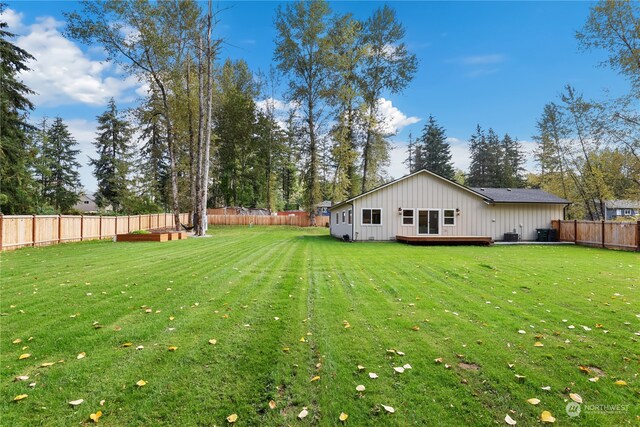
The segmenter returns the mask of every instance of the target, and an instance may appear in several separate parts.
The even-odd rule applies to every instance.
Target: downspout
[[[354,241],[355,241],[355,210],[353,204],[354,203],[350,203],[351,208],[351,217],[352,233],[351,237],[352,236],[351,240]]]

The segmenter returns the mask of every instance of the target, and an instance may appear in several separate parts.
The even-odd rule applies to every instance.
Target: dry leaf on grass
[[[19,376],[18,376],[14,378],[14,381],[25,381],[29,379],[29,376],[23,375]]]
[[[130,342],[125,342],[127,343],[124,343],[120,346],[124,348],[129,347],[130,347],[134,344]]]
[[[509,425],[515,425],[518,423],[515,420],[510,417],[511,416],[507,414],[504,419],[505,422]]]
[[[527,402],[533,405],[538,405],[540,402],[540,400],[536,398],[531,398],[527,400]]]
[[[339,416],[339,420],[342,422],[345,422],[348,418],[349,417],[347,413],[341,412]]]
[[[570,393],[569,396],[572,400],[578,403],[583,403],[582,397],[578,394],[574,393]]]
[[[22,395],[17,395],[13,400],[15,401],[19,401],[24,399],[28,397],[28,395],[26,394],[20,394]]]
[[[403,365],[403,367],[405,370],[410,369],[412,369],[412,366],[410,364],[407,364]]]
[[[21,360],[28,358],[32,355],[28,353],[24,353],[26,354],[21,354],[18,359]]]
[[[358,392],[362,392],[366,390],[364,389],[366,389],[364,385],[359,385],[355,387]]]
[[[540,420],[543,422],[550,423],[554,423],[556,420],[549,411],[544,411],[541,413]]]
[[[357,365],[358,372],[359,371],[364,371],[366,368],[362,365]]]
[[[77,357],[78,361],[80,359],[82,359],[86,357],[86,353],[84,352],[82,352],[78,354]]]
[[[381,405],[384,409],[386,411],[390,413],[395,413],[395,409],[393,407],[382,404]]]
[[[616,385],[621,386],[625,386],[627,385],[626,381],[623,380],[619,380],[615,382]]]
[[[217,340],[215,339],[210,339],[208,342],[210,343],[208,344],[215,345],[217,344]]]
[[[304,419],[308,414],[309,413],[306,407],[303,407],[302,411],[298,414],[298,418],[300,419]]]
[[[275,409],[277,405],[275,401],[274,400],[270,400],[268,404],[269,408],[273,410],[274,409]]]
[[[393,368],[395,372],[400,373],[404,373],[405,370],[404,367],[395,367]]]
[[[55,362],[46,362],[39,365],[42,367],[49,367],[55,364]]]
[[[89,417],[94,423],[98,423],[99,419],[102,415],[102,410],[101,412],[100,410],[95,413],[90,414],[90,417]]]
[[[230,415],[226,418],[229,423],[235,423],[237,421],[238,417],[238,415],[234,413]]]
[[[441,357],[434,359],[434,362],[439,364],[443,363],[443,358]]]
[[[78,400],[68,401],[69,405],[73,406],[77,406],[83,403],[84,401],[84,399],[76,399]]]
[[[535,342],[534,346],[537,347],[543,347],[544,345],[544,344],[538,341],[536,342]]]
[[[16,339],[11,342],[14,344],[22,343],[21,342],[23,341],[19,338]]]
[[[168,349],[168,351],[175,351],[179,348],[175,346],[169,346]]]
[[[414,331],[419,331],[420,329],[420,327],[416,325],[415,325],[410,328]]]
[[[137,382],[136,381],[136,385],[139,387],[142,387],[146,385],[148,383],[142,379]]]
[[[371,379],[375,379],[378,378],[378,375],[375,373],[370,372],[369,375],[369,376]]]
[[[310,382],[314,382],[320,380],[320,376],[313,376],[315,377],[311,378]]]

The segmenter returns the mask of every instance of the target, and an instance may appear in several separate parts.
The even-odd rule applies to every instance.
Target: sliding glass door
[[[423,209],[418,209],[418,235],[439,235],[439,225],[440,223],[439,218],[440,212],[439,210]]]

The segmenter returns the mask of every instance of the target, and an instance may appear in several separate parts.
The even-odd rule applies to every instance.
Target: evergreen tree
[[[407,151],[407,158],[403,162],[407,167],[410,173],[416,172],[415,164],[416,156],[417,141],[414,140],[412,135],[410,132],[408,136]]]
[[[478,124],[475,132],[471,137],[469,141],[469,152],[471,161],[466,182],[469,187],[483,187],[488,186],[488,163],[486,134]]]
[[[512,139],[509,134],[505,134],[501,142],[503,155],[503,176],[501,184],[502,187],[513,188],[523,188],[525,185],[524,168],[525,158],[521,146],[516,139]]]
[[[101,208],[111,204],[115,212],[119,212],[125,204],[130,192],[131,151],[130,146],[131,130],[129,122],[120,115],[112,97],[108,104],[108,108],[104,113],[97,117],[98,125],[97,132],[98,134],[93,144],[96,148],[99,158],[90,160],[89,164],[95,167],[93,174],[98,182],[98,188],[96,194],[96,203]]]
[[[47,157],[50,161],[50,179],[45,188],[43,188],[45,200],[59,212],[68,212],[79,199],[79,194],[81,188],[78,169],[80,165],[76,158],[80,150],[72,149],[77,144],[75,140],[69,132],[67,126],[59,116],[54,121],[51,127],[47,130],[48,144],[43,150],[43,156]]]
[[[486,151],[485,155],[487,168],[486,171],[487,182],[482,186],[496,188],[504,187],[503,183],[504,171],[504,155],[500,139],[497,133],[491,128],[489,128],[486,138]]]
[[[0,210],[6,214],[33,213],[34,205],[33,195],[34,191],[34,184],[29,168],[34,156],[34,152],[26,133],[31,127],[26,120],[27,112],[33,109],[33,105],[27,97],[34,92],[27,87],[18,77],[20,73],[29,70],[26,63],[33,58],[29,53],[9,42],[14,35],[6,30],[7,22],[0,22]],[[0,3],[0,16],[7,6]]]
[[[420,152],[420,156],[416,158],[415,166],[415,170],[426,169],[448,179],[454,179],[454,169],[451,160],[450,145],[446,141],[445,129],[437,124],[433,116],[430,116],[428,122],[424,127],[423,132],[419,140]]]

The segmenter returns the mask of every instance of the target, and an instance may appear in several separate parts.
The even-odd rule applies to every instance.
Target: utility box
[[[508,233],[504,233],[504,241],[507,242],[517,242],[519,239],[519,237],[518,233],[514,233],[510,232]]]

